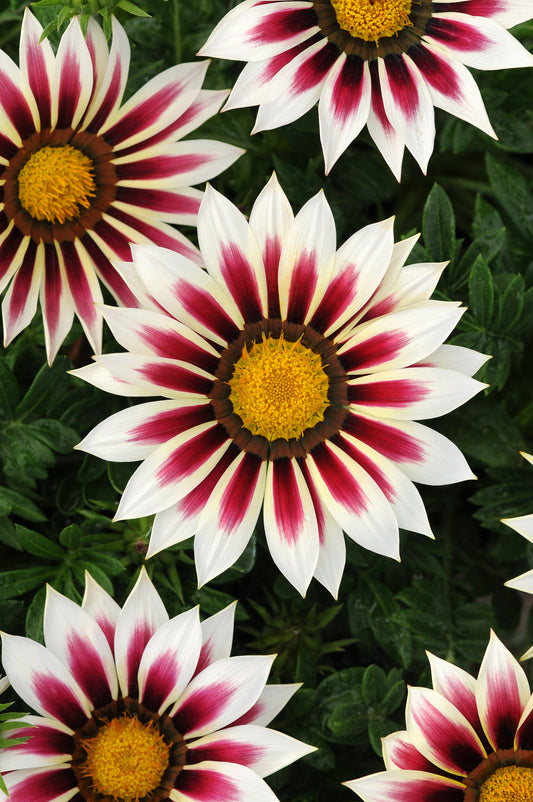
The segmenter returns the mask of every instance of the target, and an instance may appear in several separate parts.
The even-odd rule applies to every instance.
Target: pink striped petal
[[[432,762],[425,757],[415,748],[410,739],[407,731],[399,731],[389,735],[382,739],[383,757],[387,770],[401,769],[405,770],[430,772],[434,773],[436,768]]]
[[[319,550],[318,524],[311,495],[303,474],[296,459],[281,458],[269,462],[267,475],[264,502],[264,521],[265,533],[271,556],[280,570],[304,597],[314,572],[318,560]]]
[[[280,259],[278,280],[281,318],[300,323],[308,323],[328,287],[334,264],[336,241],[336,231],[332,213],[322,191],[306,203],[298,214],[284,240]]]
[[[368,474],[336,445],[332,442],[325,442],[314,449],[307,457],[307,463],[311,477],[319,497],[345,532],[359,544],[375,552],[399,559],[398,525],[396,519],[384,494]]]
[[[489,355],[483,354],[462,346],[450,345],[446,344],[441,346],[434,352],[424,359],[423,366],[437,367],[461,372],[468,376],[474,376],[490,357]]]
[[[36,311],[42,276],[42,270],[44,263],[44,245],[41,241],[38,245],[30,238],[21,264],[14,277],[5,295],[2,304],[4,331],[4,345],[7,346],[32,320]]]
[[[371,103],[367,123],[368,131],[396,179],[400,182],[404,147],[404,141],[388,119],[384,106],[378,73],[377,59],[369,62],[372,92]]]
[[[97,133],[107,120],[119,107],[125,90],[128,74],[130,58],[130,45],[125,31],[113,14],[112,19],[113,38],[110,52],[107,61],[104,74],[98,76],[98,85],[83,120],[83,128],[93,133]],[[98,26],[94,26],[93,35],[96,30],[101,30]],[[96,71],[99,65],[99,59],[96,59]]]
[[[27,81],[38,107],[41,131],[51,125],[51,85],[55,59],[52,48],[48,39],[40,41],[43,28],[27,7],[24,14],[21,32],[20,51],[20,68]]]
[[[29,237],[24,237],[15,225],[13,221],[9,221],[0,235],[0,292],[3,291],[21,264],[25,253],[28,248],[29,242]],[[0,211],[0,221],[6,217],[4,213]]]
[[[44,618],[44,632],[46,646],[69,668],[72,675],[91,703],[94,708],[102,707],[118,696],[118,686],[113,655],[105,636],[97,622],[80,606],[48,586],[46,600]]]
[[[228,568],[239,558],[252,534],[260,512],[265,490],[266,470],[266,463],[251,453],[241,452],[219,480],[201,514],[197,526],[194,543],[195,560],[199,587]]]
[[[435,42],[418,44],[409,50],[409,56],[405,55],[405,60],[411,59],[420,71],[424,78],[434,105],[476,126],[489,135],[495,137],[493,129],[491,125],[478,87],[473,77],[460,61],[452,56],[445,48],[441,47]]]
[[[531,19],[531,5],[529,0],[433,0],[436,10],[443,12],[458,12],[475,16],[485,16],[494,20],[504,27],[509,28]]]
[[[367,306],[358,318],[359,323],[398,311],[430,298],[447,263],[430,263],[426,264],[411,265],[400,270],[395,280],[391,280],[388,271],[383,282],[371,299]]]
[[[480,17],[473,18],[466,14],[448,12],[448,13],[434,13],[427,22],[424,37],[428,42],[435,42],[452,51],[467,66],[485,70],[492,70],[504,68],[533,66],[533,56],[509,33],[492,19]]]
[[[207,269],[212,277],[225,288],[234,300],[245,321],[261,320],[267,313],[267,290],[265,272],[258,243],[250,230],[248,222],[233,204],[209,185],[201,205],[198,218],[198,233],[200,248]]]
[[[180,433],[212,420],[214,416],[208,400],[200,399],[196,401],[191,399],[186,405],[177,405],[175,401],[155,401],[127,408],[109,417],[95,427],[77,447],[110,461],[135,461],[144,459],[159,446]]]
[[[51,122],[53,128],[76,128],[86,111],[93,90],[93,70],[91,58],[77,18],[74,18],[61,38],[56,57],[55,67],[52,83],[52,105]]]
[[[171,712],[176,728],[187,740],[205,735],[230,725],[256,702],[265,685],[274,656],[241,656],[222,659],[210,665],[193,678],[185,691],[175,705]]]
[[[17,721],[31,726],[18,726],[9,730],[5,735],[8,740],[21,737],[27,739],[25,743],[16,744],[1,750],[0,755],[0,773],[21,769],[40,768],[62,764],[71,759],[75,744],[71,729],[54,719],[31,715],[27,715]]]
[[[205,761],[193,767],[186,765],[176,780],[176,788],[170,792],[169,797],[174,802],[230,802],[277,802],[277,798],[267,784],[250,769],[238,764],[209,761]]]
[[[8,790],[10,802],[67,802],[79,793],[75,773],[68,765],[52,769],[46,768],[38,769],[34,768],[11,772],[4,777]]]
[[[390,123],[401,137],[425,174],[433,148],[435,132],[433,104],[430,95],[418,69],[414,63],[401,55],[397,54],[377,59],[381,91],[385,112]]]
[[[265,777],[277,771],[314,750],[314,748],[280,732],[255,725],[242,725],[235,727],[227,728],[214,734],[208,735],[195,741],[189,745],[187,763],[192,765],[205,761],[217,761],[240,764],[248,767],[261,777]]]
[[[158,448],[143,462],[130,479],[124,491],[116,516],[117,520],[132,517],[139,517],[166,509],[177,502],[198,485],[215,467],[231,443],[224,428],[219,424],[209,422],[198,426],[175,437]]]
[[[109,62],[109,51],[105,34],[94,17],[89,19],[87,28],[86,41],[87,46],[91,59],[93,70],[93,85],[89,103],[89,107],[94,99],[100,91]],[[85,127],[85,116],[83,125],[84,129]]]
[[[292,209],[287,198],[281,188],[274,173],[269,181],[257,198],[253,206],[249,221],[250,227],[258,242],[262,256],[265,270],[268,296],[268,317],[281,317],[278,287],[278,274],[282,245],[294,220]]]
[[[325,174],[329,172],[340,156],[358,135],[365,124],[369,113],[371,97],[370,74],[367,62],[359,58],[347,58],[344,52],[331,68],[320,96],[318,112],[319,110],[320,135],[325,163]]]
[[[156,189],[149,186],[135,187],[121,185],[116,187],[116,203],[128,213],[133,216],[140,214],[145,216],[150,213],[157,217],[170,223],[182,225],[196,225],[198,211],[203,194],[192,187]]]
[[[449,701],[434,690],[417,687],[409,688],[406,710],[406,722],[409,738],[416,749],[443,771],[465,776],[475,769],[487,755],[480,739],[463,714]]]
[[[191,679],[198,661],[201,645],[201,632],[198,609],[196,607],[177,616],[159,627],[145,647],[141,660],[138,673],[139,699],[150,711],[157,711],[160,715],[179,698]]]
[[[312,3],[295,0],[291,2],[259,3],[248,4],[242,3],[232,10],[219,22],[197,55],[224,58],[235,58],[236,53],[239,60],[246,61],[259,61],[270,58],[306,40],[319,31],[316,17],[312,9]]]
[[[103,303],[103,298],[98,280],[93,268],[92,261],[83,247],[79,247],[78,240],[68,241],[61,242],[58,249],[59,260],[67,280],[76,311],[88,339],[96,354],[102,351],[102,318],[100,310],[94,305]]]
[[[123,607],[118,620],[115,633],[115,654],[118,678],[122,695],[127,696],[137,697],[139,692],[138,677],[138,672],[142,657],[147,644],[156,631],[168,621],[168,615],[161,599],[143,567],[136,582]]]
[[[74,730],[84,724],[92,709],[89,701],[68,670],[55,654],[37,642],[17,636],[2,634],[3,652],[3,664],[12,687],[24,701],[42,715],[56,718]]]
[[[72,325],[74,314],[74,306],[65,277],[62,273],[56,249],[52,243],[45,243],[44,266],[44,274],[40,289],[40,302],[43,315],[43,321],[46,349],[49,365],[53,362],[56,354]]]
[[[110,262],[109,258],[117,258],[118,254],[96,235],[92,231],[77,240],[78,251],[85,250],[97,274],[119,303],[126,306],[135,307],[139,305],[138,300],[114,265]],[[128,244],[128,258],[131,258]]]
[[[483,737],[483,732],[476,703],[476,681],[472,676],[462,669],[428,652],[426,652],[430,663],[432,676],[432,683],[435,690],[451,702],[466,718],[479,736]]]
[[[371,775],[358,779],[343,783],[357,794],[365,802],[429,802],[463,802],[465,786],[460,782],[423,771],[398,771],[394,770]]]
[[[199,395],[205,397],[210,392],[213,382],[212,375],[188,363],[177,360],[126,352],[127,353],[107,354],[97,356],[94,358],[116,377],[132,384],[136,384],[142,389],[151,389],[151,395],[162,395],[167,398],[190,398]]]
[[[533,747],[533,696],[531,696],[523,712],[518,726],[513,745],[514,749],[518,749],[531,750]],[[527,653],[521,657],[521,660],[527,659],[528,653]]]
[[[494,749],[508,749],[513,748],[516,731],[523,712],[530,699],[531,693],[525,672],[513,656],[491,630],[491,637],[479,671],[476,689],[476,701],[483,730]]]
[[[240,328],[244,325],[244,320],[237,306],[229,293],[222,287],[204,270],[183,257],[161,248],[142,246],[133,246],[132,251],[137,273],[154,298],[170,315],[211,341],[225,347],[238,336]]]
[[[93,385],[107,392],[126,397],[138,397],[153,396],[153,392],[150,388],[144,389],[117,378],[113,376],[106,368],[96,362],[94,362],[84,367],[76,370],[69,371],[70,374],[76,376]]]
[[[25,76],[4,51],[0,51],[0,68],[2,76],[2,81],[0,85],[0,118],[2,125],[3,134],[11,140],[18,147],[22,146],[22,141],[31,136],[39,127],[39,117],[38,108],[29,85],[26,81]]]
[[[87,570],[85,573],[85,589],[82,603],[82,607],[97,623],[104,634],[110,647],[112,652],[114,652],[114,643],[115,631],[120,612],[120,608],[114,600],[93,578]]]
[[[202,638],[202,644],[199,659],[194,673],[197,674],[209,665],[219,660],[230,656],[233,637],[234,621],[235,611],[237,602],[233,602],[225,608],[214,615],[207,618],[201,624]]]
[[[301,687],[301,683],[287,684],[266,685],[256,703],[245,713],[233,722],[234,725],[251,724],[255,724],[266,727],[278,714],[285,706],[297,690]]]

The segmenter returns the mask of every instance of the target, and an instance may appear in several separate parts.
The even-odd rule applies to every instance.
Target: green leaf
[[[480,256],[478,256],[471,270],[469,280],[469,302],[472,312],[481,325],[485,328],[487,328],[492,318],[494,306],[494,288],[492,274],[484,259]]]
[[[9,506],[9,511],[25,520],[38,522],[47,520],[45,515],[39,509],[28,497],[8,488],[0,487],[0,505],[4,504]]]
[[[27,429],[34,436],[54,451],[62,454],[71,453],[74,446],[80,439],[78,433],[61,422],[54,419],[41,418],[28,425]]]
[[[523,175],[503,162],[488,154],[486,158],[487,169],[489,180],[498,200],[507,214],[511,223],[522,237],[533,238],[533,196],[529,190],[528,182]]]
[[[435,184],[428,197],[424,209],[422,230],[425,247],[434,261],[446,261],[453,258],[455,242],[455,219],[452,205],[446,193],[439,185]]]
[[[44,609],[46,598],[46,587],[41,587],[35,595],[28,608],[26,619],[26,636],[41,643],[44,641],[43,619],[44,615]]]
[[[19,419],[40,417],[40,413],[51,410],[56,403],[64,403],[65,398],[69,384],[69,377],[66,372],[72,365],[65,356],[58,355],[51,367],[45,364],[39,370],[28,391],[18,406],[16,414]]]
[[[498,331],[505,332],[511,330],[521,317],[524,305],[525,282],[522,276],[518,274],[505,281],[506,285],[502,296],[498,324]]]
[[[0,574],[0,600],[15,598],[45,583],[53,575],[53,569],[49,567],[30,567],[28,568],[11,570]]]
[[[138,6],[128,0],[119,0],[116,6],[133,15],[143,17],[150,17],[150,14],[145,11]]]
[[[17,380],[10,369],[4,357],[0,355],[0,417],[13,420],[15,410],[19,400],[19,393]]]
[[[63,561],[66,555],[62,548],[42,535],[35,532],[21,525],[16,525],[16,532],[25,551],[38,557],[42,557],[46,559],[53,559]]]
[[[387,682],[385,672],[381,668],[376,665],[369,665],[365,671],[362,683],[362,693],[364,701],[370,705],[378,703],[379,704],[386,694],[387,688]]]
[[[476,458],[483,464],[491,466],[515,466],[517,461],[517,455],[523,448],[523,439],[520,431],[505,409],[491,398],[491,397],[480,399],[474,399],[455,413],[447,416],[439,422],[439,429],[457,444],[463,453]]]
[[[83,544],[83,535],[81,529],[75,524],[71,524],[62,530],[59,536],[60,544],[66,548],[75,550],[80,548]]]

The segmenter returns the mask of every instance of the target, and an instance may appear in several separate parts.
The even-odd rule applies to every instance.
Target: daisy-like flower
[[[129,352],[96,356],[96,363],[73,373],[118,395],[165,397],[115,414],[92,430],[78,447],[105,459],[121,461],[144,460],[126,486],[116,518],[131,518],[156,513],[148,556],[195,534],[195,558],[200,585],[232,566],[247,544],[263,506],[264,531],[273,559],[290,582],[304,595],[313,575],[336,595],[345,562],[344,531],[364,547],[398,559],[398,526],[432,535],[423,504],[412,480],[435,485],[473,477],[462,455],[450,441],[412,419],[437,417],[460,405],[485,386],[470,377],[486,358],[468,349],[441,345],[464,312],[457,303],[428,300],[445,264],[403,265],[417,238],[394,244],[392,219],[362,228],[337,250],[335,226],[329,205],[320,191],[295,217],[274,176],[253,205],[249,223],[227,199],[208,186],[199,212],[198,234],[206,271],[179,255],[157,247],[133,246],[133,265],[122,265],[130,284],[153,310],[105,308],[104,315],[117,341]]]
[[[14,689],[38,714],[25,717],[34,727],[23,730],[30,740],[5,750],[0,757],[11,802],[66,802],[73,797],[77,802],[122,802],[126,800],[189,802],[274,802],[277,798],[262,778],[315,749],[266,726],[290,698],[298,685],[266,685],[273,656],[230,656],[234,605],[200,623],[197,607],[170,619],[144,568],[122,610],[89,575],[82,607],[48,587],[44,626],[46,647],[24,637],[3,635],[3,664]]]
[[[512,528],[533,543],[533,513],[526,515],[506,519],[502,519],[502,522]],[[519,576],[506,582],[505,585],[512,588],[529,593],[533,593],[533,569]],[[521,452],[523,457],[533,465],[533,455]],[[533,655],[533,648],[527,652],[525,656],[529,656]]]
[[[244,0],[221,20],[199,54],[248,62],[237,81],[225,109],[259,105],[254,132],[275,128],[296,120],[318,101],[320,133],[327,173],[365,125],[396,178],[400,180],[404,147],[408,148],[424,172],[433,149],[435,131],[433,106],[441,108],[494,136],[478,87],[465,65],[479,69],[533,66],[533,57],[505,30],[533,16],[530,0]]]
[[[195,224],[201,193],[189,185],[204,181],[230,166],[243,151],[221,142],[205,140],[177,141],[218,111],[226,92],[201,90],[207,62],[176,65],[154,78],[125,103],[121,104],[128,74],[130,49],[123,27],[113,17],[113,41],[109,50],[100,26],[91,18],[86,41],[76,18],[72,21],[62,38],[55,57],[48,40],[39,41],[43,28],[26,8],[20,41],[20,69],[0,50],[0,291],[9,286],[3,302],[4,337],[6,346],[33,318],[40,297],[48,358],[51,363],[77,314],[95,351],[101,351],[102,316],[93,303],[103,301],[99,281],[103,281],[119,303],[135,305],[135,298],[109,260],[129,258],[129,242],[150,242],[172,249],[198,262],[198,250],[170,224]]]
[[[531,802],[533,798],[533,698],[525,672],[505,646],[492,634],[476,679],[465,671],[429,653],[433,689],[414,687],[409,689],[406,711],[406,731],[395,732],[382,740],[386,771],[344,783],[366,802],[516,802]]]

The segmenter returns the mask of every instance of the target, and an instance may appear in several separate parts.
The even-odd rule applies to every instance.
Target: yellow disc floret
[[[412,26],[409,16],[411,9],[412,0],[331,0],[339,26],[350,33],[354,37],[377,43],[380,38],[394,36],[406,27]]]
[[[81,207],[88,208],[90,204],[89,198],[94,197],[96,193],[93,162],[81,151],[69,145],[63,145],[55,147],[45,146],[34,152],[25,163],[18,176],[18,194],[21,205],[36,220],[61,224],[79,217]]]
[[[510,765],[499,768],[484,781],[480,791],[479,802],[533,802],[533,769],[529,767]]]
[[[231,392],[229,397],[235,413],[240,416],[245,427],[254,435],[261,435],[272,441],[278,438],[299,438],[306,429],[319,423],[324,417],[324,412],[328,405],[328,378],[323,369],[320,356],[303,345],[300,341],[292,342],[285,340],[283,334],[278,339],[263,335],[262,343],[254,343],[249,351],[244,347],[240,358],[235,365],[233,375],[229,382]]]
[[[81,773],[90,779],[95,792],[114,799],[129,802],[143,798],[158,787],[162,777],[169,764],[170,746],[165,742],[154,721],[144,724],[135,716],[127,714],[119,718],[112,719],[101,727],[96,736],[82,740],[81,745],[88,755],[81,769]]]

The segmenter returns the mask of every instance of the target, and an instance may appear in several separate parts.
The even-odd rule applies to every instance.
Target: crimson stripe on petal
[[[425,458],[424,450],[416,440],[399,429],[380,421],[373,421],[350,413],[346,416],[343,426],[343,430],[364,442],[385,456],[395,461],[418,462]]]
[[[334,117],[337,121],[345,121],[349,118],[351,111],[361,103],[363,89],[364,61],[360,58],[356,56],[348,56],[342,69],[332,89],[331,106]]]
[[[51,715],[75,730],[88,719],[75,694],[70,688],[47,672],[34,671],[32,675],[32,680],[33,689],[44,709]]]
[[[52,341],[59,324],[60,312],[60,303],[62,291],[62,282],[57,253],[52,243],[45,243],[45,314]]]
[[[178,657],[174,650],[169,650],[167,653],[158,655],[157,660],[152,663],[147,671],[144,688],[142,703],[148,710],[157,711],[169,694],[174,686],[180,665]]]
[[[260,458],[251,453],[247,452],[232,476],[225,490],[220,502],[220,525],[229,536],[238,526],[246,514],[253,497],[256,487],[262,462]]]
[[[421,72],[429,85],[438,92],[455,100],[459,100],[462,96],[462,90],[455,71],[449,66],[448,62],[434,51],[421,44],[409,49],[409,55]]]
[[[71,768],[56,768],[48,771],[38,771],[33,775],[19,782],[10,792],[9,798],[11,802],[49,802],[76,788],[77,786],[77,779]]]
[[[117,59],[114,66],[111,81],[104,98],[100,102],[97,110],[94,116],[85,129],[92,133],[97,133],[108,117],[121,93],[122,69],[121,59]],[[92,51],[90,56],[94,59]],[[93,49],[89,47],[90,52]]]
[[[423,400],[428,394],[429,390],[416,381],[392,379],[348,386],[348,399],[350,403],[359,404],[377,405],[382,407],[401,408]]]
[[[191,730],[204,727],[220,713],[235,692],[236,688],[234,683],[222,680],[218,682],[213,682],[208,687],[200,688],[189,697],[173,718],[174,727],[184,736]]]
[[[289,457],[273,461],[273,499],[275,519],[285,540],[292,544],[298,540],[304,520],[304,512],[295,474]]]
[[[212,381],[194,373],[190,369],[179,366],[166,363],[167,364],[153,364],[145,366],[138,371],[142,376],[155,385],[168,388],[175,391],[196,393],[206,395],[209,393],[212,387]]]
[[[103,706],[111,701],[111,694],[107,677],[103,669],[102,661],[97,651],[91,647],[89,642],[76,633],[70,633],[68,637],[67,646],[69,657],[68,665],[74,677],[95,708]]]
[[[423,771],[434,773],[439,772],[439,769],[416,749],[414,745],[400,738],[395,738],[393,745],[388,744],[387,753],[394,763],[394,768],[399,768],[404,770]],[[386,743],[386,739],[384,742],[384,750]],[[392,767],[387,764],[389,769]]]
[[[177,178],[180,173],[192,171],[202,166],[208,159],[201,153],[191,153],[172,156],[165,155],[152,157],[115,165],[118,181],[126,181],[147,180],[154,182],[167,178]]]
[[[509,0],[462,0],[462,2],[446,3],[439,3],[435,9],[440,13],[460,13],[469,14],[473,16],[485,16],[490,18],[497,14],[506,12],[510,5]]]
[[[191,798],[204,802],[238,802],[242,796],[238,785],[228,778],[215,771],[209,770],[194,771],[194,770],[182,771],[176,781],[176,786],[179,791]]]
[[[156,226],[146,221],[128,214],[121,210],[111,208],[107,210],[111,216],[128,226],[148,239],[151,243],[174,251],[182,254],[191,259],[194,248],[192,244],[187,241],[183,242],[167,233]],[[131,255],[129,252],[126,261],[131,261]],[[128,243],[128,252],[129,250],[129,241]]]
[[[176,296],[187,312],[193,316],[201,325],[218,334],[229,343],[239,335],[239,329],[235,323],[212,295],[188,282],[178,281],[176,285]]]
[[[394,487],[390,482],[384,472],[377,466],[375,462],[354,445],[339,435],[335,435],[331,440],[367,472],[380,488],[389,501],[396,499],[396,493]]]
[[[137,624],[130,639],[128,647],[126,659],[128,682],[128,695],[134,698],[138,697],[139,692],[137,675],[141,659],[146,645],[154,633],[154,629],[146,622],[142,622]]]
[[[303,323],[311,302],[318,278],[317,267],[316,253],[304,251],[297,257],[292,271],[288,303],[287,320],[300,323]]]
[[[364,496],[352,475],[340,458],[322,443],[313,450],[312,454],[319,472],[335,500],[344,506],[351,509],[356,515],[366,510],[366,504]]]
[[[107,142],[113,146],[128,139],[132,136],[151,127],[154,123],[179,96],[184,89],[184,82],[169,82],[148,99],[134,106],[130,112],[120,118],[104,135]]]
[[[51,93],[50,86],[43,49],[39,43],[39,35],[28,37],[26,53],[26,65],[28,81],[32,92],[36,101],[39,112],[41,126],[41,130],[50,127],[51,123]]]
[[[0,245],[0,279],[4,276],[10,267],[13,259],[15,256],[22,240],[23,236],[15,225]]]
[[[339,318],[351,303],[357,291],[358,279],[358,273],[356,265],[347,265],[340,274],[332,277],[318,306],[308,324],[316,330],[323,333]]]
[[[299,459],[298,463],[308,487],[314,507],[317,522],[320,545],[323,545],[325,538],[325,520],[323,506],[318,495],[316,488],[309,471],[305,459]]]
[[[396,357],[408,342],[408,336],[400,331],[381,333],[367,339],[339,355],[343,366],[347,372],[358,371],[373,367]]]
[[[300,65],[295,74],[292,81],[291,92],[297,94],[310,89],[320,83],[338,57],[339,53],[338,49],[333,43],[329,43],[322,48]]]
[[[278,237],[267,236],[264,243],[262,255],[265,268],[268,302],[268,315],[272,318],[281,318],[278,285],[278,279],[279,263],[281,252],[281,241]]]
[[[426,25],[426,34],[433,37],[440,43],[450,47],[454,50],[469,52],[476,50],[481,51],[492,45],[491,41],[479,31],[476,28],[474,24],[465,24],[458,21],[434,17],[429,19]]]
[[[187,764],[194,764],[207,760],[235,763],[250,767],[254,765],[262,756],[264,752],[264,748],[250,743],[246,744],[238,741],[233,741],[229,738],[214,743],[210,743],[189,749],[187,756]]]
[[[162,190],[117,186],[116,193],[116,201],[133,205],[160,213],[173,215],[178,214],[197,215],[200,203],[199,199]]]
[[[533,710],[526,718],[520,727],[517,733],[517,749],[533,750]]]
[[[193,490],[184,497],[180,503],[180,508],[186,517],[192,517],[199,514],[205,506],[214,488],[225,471],[238,455],[241,451],[235,445],[231,444],[219,461],[206,478],[201,481]],[[202,669],[197,666],[196,674]],[[200,655],[199,664],[202,658],[202,654]]]
[[[450,719],[426,699],[423,704],[412,709],[413,719],[420,728],[431,749],[444,756],[448,765],[459,767],[466,772],[473,771],[479,764],[483,758],[480,749],[476,749],[472,743],[461,742],[458,738],[458,733],[455,726],[450,726]],[[472,740],[474,736],[472,731]]]
[[[178,408],[159,413],[129,431],[128,436],[128,441],[138,441],[157,444],[165,442],[183,431],[214,419],[214,415],[210,404]]]
[[[80,62],[76,53],[73,42],[71,42],[69,49],[66,51],[59,79],[59,85],[57,107],[57,114],[58,118],[55,127],[58,128],[69,128],[72,124],[79,98],[83,90],[83,88],[80,78]]]
[[[17,731],[14,737],[29,737],[27,743],[11,747],[18,751],[27,752],[44,757],[55,755],[68,754],[72,754],[75,745],[73,736],[49,726],[40,724],[33,725],[29,728],[23,728]]]
[[[103,252],[90,236],[85,235],[81,241],[92,260],[99,275],[124,306],[137,307],[138,302],[134,294]],[[114,250],[118,258],[127,261],[131,261],[131,252],[129,243],[115,228],[102,219],[94,228],[95,232]]]
[[[406,118],[416,119],[419,107],[419,92],[415,81],[412,75],[409,71],[403,58],[399,54],[390,55],[385,58],[385,64],[391,88],[395,103],[400,107]]]
[[[159,485],[163,486],[177,481],[195,471],[207,460],[229,439],[224,427],[219,424],[205,432],[199,433],[174,451],[165,461],[156,474],[156,479]]]
[[[378,70],[378,60],[375,59],[369,62],[369,66],[371,79],[372,95],[372,107],[385,133],[388,134],[393,131],[393,127],[390,123],[386,114],[382,96]]]
[[[247,257],[235,243],[222,244],[220,256],[220,268],[231,294],[244,318],[248,322],[260,320],[263,316],[254,271]]]
[[[273,42],[280,42],[297,34],[311,28],[316,27],[317,23],[316,15],[312,9],[287,9],[279,11],[273,11],[266,16],[254,28],[249,31],[247,37],[250,42],[256,43],[261,45]]]
[[[63,241],[61,245],[68,282],[76,308],[79,317],[90,327],[96,320],[97,316],[91,289],[84,269],[73,242],[71,241]]]
[[[12,140],[0,133],[0,156],[4,157],[8,162],[17,152],[18,148]],[[4,169],[4,168],[0,165],[0,178],[2,174]]]
[[[217,356],[207,352],[194,342],[188,340],[177,333],[169,330],[163,331],[159,328],[148,325],[141,325],[140,330],[142,338],[154,351],[158,356],[188,362],[210,373],[214,373],[218,365],[219,360]]]
[[[5,70],[0,83],[0,102],[9,118],[18,132],[22,140],[26,139],[35,132],[35,124],[28,104],[22,92],[10,78]]]
[[[37,243],[32,239],[30,239],[21,265],[15,275],[10,307],[10,316],[15,322],[25,309],[35,267],[35,259],[37,248]]]

